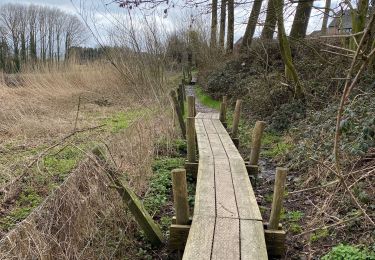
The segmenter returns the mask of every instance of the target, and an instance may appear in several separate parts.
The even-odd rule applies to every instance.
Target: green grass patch
[[[208,107],[218,110],[220,109],[220,101],[218,101],[214,99],[207,94],[197,85],[196,84],[195,90],[196,96],[200,102],[202,104]]]
[[[286,219],[291,222],[296,222],[300,220],[301,220],[304,215],[304,213],[300,211],[290,211],[286,212]]]
[[[284,155],[293,148],[293,144],[290,144],[292,143],[286,141],[284,137],[271,132],[266,132],[263,134],[262,141],[262,145],[265,149],[262,149],[261,155],[266,157],[273,158],[279,157]]]
[[[124,112],[120,112],[116,113],[109,118],[105,119],[104,122],[112,133],[117,133],[124,129],[128,128],[136,119],[149,113],[149,111],[145,109],[140,109],[136,110],[133,110]]]

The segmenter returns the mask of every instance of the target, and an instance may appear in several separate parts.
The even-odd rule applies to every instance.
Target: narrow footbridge
[[[245,163],[225,128],[219,119],[219,113],[198,113],[195,118],[195,125],[199,154],[199,158],[194,213],[183,256],[185,260],[221,259],[225,260],[242,259],[250,259],[257,260],[268,259],[262,219],[248,175]]]

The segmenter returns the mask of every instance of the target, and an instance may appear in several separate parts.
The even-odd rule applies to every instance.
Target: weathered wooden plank
[[[228,159],[215,159],[215,177],[216,197],[216,201],[217,217],[238,218],[238,213],[235,192],[232,181],[232,176],[230,166]]]
[[[242,157],[239,152],[229,135],[227,133],[225,134],[219,134],[219,137],[222,143],[228,157],[228,158],[233,159],[231,158],[238,159],[242,159]]]
[[[212,119],[202,119],[203,122],[206,130],[207,134],[217,134],[216,128],[215,128],[213,124]]]
[[[215,217],[199,216],[194,216],[192,224],[190,230],[184,253],[183,260],[201,260],[210,259],[214,232],[215,228]]]
[[[202,119],[196,118],[195,123],[195,128],[196,134],[199,134],[206,133]]]
[[[228,158],[225,150],[222,143],[220,138],[218,134],[213,134],[208,133],[208,137],[211,147],[213,155],[216,158]]]
[[[216,204],[215,193],[215,180],[214,169],[215,171],[214,164],[212,156],[211,158],[204,158],[200,159],[198,170],[197,182],[196,187],[195,203],[194,210],[194,215],[202,215],[215,217],[216,213],[216,207],[215,202]]]
[[[239,238],[240,240],[239,227],[239,219],[223,218],[217,218],[216,221],[215,232],[212,253],[212,259],[218,259],[222,260],[225,259],[229,259],[233,260],[240,259],[240,245]]]
[[[239,213],[239,218],[244,219],[263,220],[255,197],[254,192],[249,179],[244,161],[241,159],[231,159],[230,163],[234,187],[237,200],[237,206]]]
[[[241,220],[240,226],[241,228],[240,232],[241,244],[241,260],[264,260],[268,259],[263,227],[263,223],[261,221],[253,220]]]
[[[221,122],[219,121],[221,120],[213,119],[211,121],[215,128],[217,133],[220,134],[228,134],[227,130],[225,128]]]

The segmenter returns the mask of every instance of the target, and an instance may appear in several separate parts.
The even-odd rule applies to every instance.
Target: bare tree
[[[211,19],[211,30],[210,47],[212,48],[216,48],[217,44],[217,11],[218,1],[216,0],[212,0]]]
[[[323,35],[325,35],[327,31],[327,28],[329,16],[331,4],[331,0],[326,0],[325,4],[323,20],[322,24],[321,33]]]
[[[296,12],[292,26],[290,36],[294,38],[304,38],[306,35],[307,28],[311,13],[313,4],[313,0],[303,0],[298,3],[297,7]]]
[[[234,0],[227,0],[228,6],[228,20],[227,39],[227,52],[230,53],[233,51],[234,32]]]
[[[262,0],[255,0],[253,4],[252,9],[247,25],[245,33],[243,37],[242,45],[241,46],[241,50],[242,52],[249,48],[251,46],[252,40],[255,30],[259,16],[261,7],[262,5]]]
[[[264,27],[261,34],[261,38],[264,39],[272,39],[275,30],[276,24],[276,20],[275,9],[273,5],[273,0],[269,0],[268,2],[266,14],[266,19],[264,25]],[[327,0],[329,1],[331,0]]]
[[[227,0],[221,0],[220,15],[220,24],[219,41],[219,47],[222,49],[224,49],[225,30],[226,24],[226,8]]]

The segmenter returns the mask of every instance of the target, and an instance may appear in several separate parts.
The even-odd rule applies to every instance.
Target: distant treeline
[[[69,59],[70,51],[65,51],[72,49],[73,46],[78,46],[86,40],[88,35],[85,25],[80,20],[77,16],[66,13],[58,9],[44,6],[13,4],[0,5],[0,70],[7,72],[15,72],[19,71],[23,65],[32,66],[41,63],[45,64],[54,63]]]

